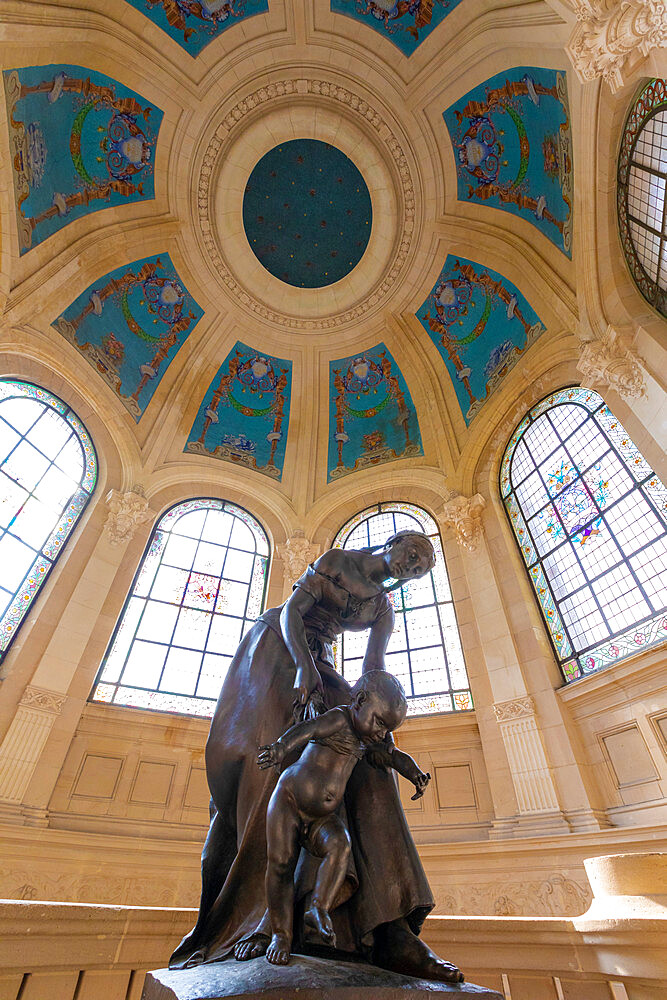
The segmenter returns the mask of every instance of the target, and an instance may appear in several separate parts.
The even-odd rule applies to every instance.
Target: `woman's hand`
[[[294,706],[295,710],[304,708],[312,694],[316,692],[322,695],[323,689],[321,677],[313,662],[311,665],[297,668],[296,674],[293,686],[294,694]]]

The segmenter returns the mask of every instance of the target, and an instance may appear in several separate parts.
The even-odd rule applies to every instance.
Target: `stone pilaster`
[[[57,717],[61,713],[66,696],[57,692],[30,685],[25,690],[14,718],[0,748],[0,800],[15,803],[21,802],[40,756]]]
[[[582,385],[590,389],[608,388],[614,390],[625,399],[639,398],[646,395],[646,389],[644,373],[639,356],[631,349],[628,338],[609,326],[603,337],[583,344],[577,369],[582,375]]]
[[[567,47],[568,54],[575,69],[583,83],[602,77],[614,93],[624,85],[623,70],[628,59],[635,53],[646,56],[653,48],[667,46],[667,6],[663,0],[573,0],[578,21]]]
[[[565,826],[555,789],[538,728],[533,697],[523,696],[512,700],[495,703],[493,708],[496,719],[500,728],[510,767],[518,804],[519,816],[532,817],[549,813],[556,818],[558,826]]]

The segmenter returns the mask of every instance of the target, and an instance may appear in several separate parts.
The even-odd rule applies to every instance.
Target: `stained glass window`
[[[211,717],[228,667],[239,642],[263,610],[269,546],[264,529],[247,511],[231,503],[211,498],[198,498],[179,503],[162,516],[155,527],[102,664],[92,695],[92,700],[138,708]]]
[[[94,490],[97,474],[97,461],[94,447],[86,430],[69,406],[56,396],[29,382],[0,379],[0,663],[4,657],[20,626]]]
[[[621,240],[628,265],[638,287],[644,296],[658,311],[667,317],[667,80],[654,79],[642,88],[629,113],[622,136],[618,166],[617,202]]]
[[[426,576],[407,583],[390,594],[397,621],[387,649],[386,666],[401,682],[407,695],[410,715],[473,709],[473,704],[442,547],[436,523],[424,510],[410,503],[381,503],[358,513],[340,530],[333,543],[334,547],[345,549],[363,548],[381,543],[398,531],[407,529],[426,534],[432,542],[436,555],[436,565]],[[352,685],[360,675],[369,634],[367,631],[344,633],[334,647],[336,666]]]
[[[500,479],[501,494],[566,681],[572,681],[667,639],[667,490],[597,392],[573,386],[553,393],[532,408],[513,433],[502,461]]]

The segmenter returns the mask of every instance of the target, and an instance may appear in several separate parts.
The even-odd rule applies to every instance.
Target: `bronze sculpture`
[[[257,764],[263,769],[279,765],[296,750],[302,751],[296,761],[283,770],[269,802],[267,817],[267,848],[266,893],[272,936],[266,955],[271,964],[285,965],[289,960],[292,942],[294,889],[293,878],[301,846],[320,862],[312,897],[303,921],[324,943],[336,947],[336,938],[330,914],[344,881],[351,848],[349,833],[336,810],[340,807],[348,780],[355,765],[371,746],[386,766],[410,778],[416,786],[415,798],[421,796],[430,778],[409,755],[386,743],[387,736],[401,725],[407,713],[407,703],[401,684],[387,671],[373,670],[362,675],[353,688],[351,705],[331,709],[316,717],[293,726],[273,744],[260,748]]]
[[[282,607],[267,610],[242,640],[230,666],[216,707],[206,748],[207,775],[211,792],[211,823],[202,854],[202,891],[197,924],[172,955],[172,969],[220,960],[232,953],[240,961],[266,954],[271,937],[265,899],[266,813],[277,778],[272,769],[260,771],[256,763],[258,748],[272,743],[292,723],[351,702],[351,687],[334,668],[332,643],[343,630],[370,631],[362,672],[385,669],[384,654],[395,623],[388,592],[403,582],[424,575],[435,563],[434,551],[426,535],[400,531],[381,546],[360,550],[328,550],[295,583],[293,593]],[[419,937],[421,927],[434,902],[404,816],[395,785],[383,758],[370,751],[354,767],[344,795],[344,820],[353,846],[344,881],[331,917],[339,952],[360,955],[380,967],[413,976],[455,983],[464,979],[457,968],[437,957]],[[295,945],[309,945],[308,929],[301,916],[314,887],[317,864],[303,851],[295,874]]]

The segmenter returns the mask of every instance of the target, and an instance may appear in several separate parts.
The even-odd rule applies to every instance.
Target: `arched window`
[[[591,673],[667,638],[667,491],[597,392],[574,386],[553,393],[532,408],[513,433],[501,463],[500,490],[566,682]]]
[[[94,447],[85,428],[65,402],[40,387],[27,382],[0,379],[0,663],[4,657],[24,618],[93,492],[97,476],[97,461]]]
[[[229,664],[239,642],[263,610],[269,544],[263,528],[247,511],[233,504],[213,498],[199,498],[179,503],[160,518],[153,532],[104,659],[92,695],[92,700],[140,708],[211,717]]]
[[[621,240],[628,265],[639,290],[658,311],[667,317],[667,80],[654,78],[643,88],[633,104],[625,124],[621,142],[618,165],[617,202]]]
[[[362,548],[383,542],[397,531],[408,529],[426,534],[432,541],[436,555],[436,566],[422,579],[413,580],[391,593],[396,619],[395,629],[389,643],[386,656],[386,666],[403,684],[408,699],[410,715],[471,709],[473,705],[444,557],[436,523],[424,510],[410,503],[381,503],[358,513],[337,534],[332,546],[343,549]],[[369,632],[345,632],[334,648],[336,666],[350,683],[354,683],[360,675]]]

